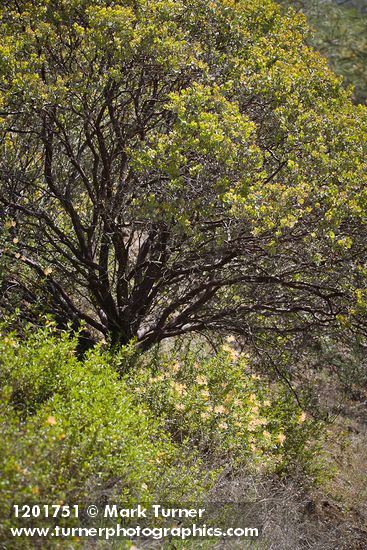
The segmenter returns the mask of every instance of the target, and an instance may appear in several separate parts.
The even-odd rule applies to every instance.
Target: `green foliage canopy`
[[[366,254],[366,109],[352,106],[351,99],[322,57],[304,44],[308,30],[303,15],[285,14],[271,0],[158,1],[8,0],[1,7],[0,45],[0,198],[2,221],[3,308],[13,308],[16,294],[24,311],[41,308],[54,314],[59,324],[87,322],[92,333],[111,337],[114,342],[126,342],[135,336],[144,350],[166,337],[191,331],[228,330],[249,336],[266,331],[294,332],[332,326],[364,330]]]

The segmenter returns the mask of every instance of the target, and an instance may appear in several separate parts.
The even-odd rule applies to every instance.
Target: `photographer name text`
[[[202,518],[206,508],[191,509],[185,508],[166,508],[159,505],[153,505],[149,508],[143,508],[140,504],[133,508],[120,508],[116,505],[105,505],[103,512],[103,517],[108,518],[143,518],[152,517],[159,518],[157,517],[172,518]]]

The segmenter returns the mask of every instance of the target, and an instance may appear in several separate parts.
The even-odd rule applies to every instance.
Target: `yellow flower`
[[[306,413],[304,412],[302,412],[298,419],[298,423],[300,423],[300,424],[305,422],[306,418]]]
[[[178,362],[174,362],[171,366],[170,364],[170,370],[173,372],[178,372],[180,368],[180,364]]]
[[[182,384],[176,383],[172,383],[173,387],[179,395],[183,395],[181,394],[185,393],[185,389],[186,389],[184,385]]]
[[[200,416],[201,416],[201,418],[205,420],[206,419],[210,417],[210,414],[206,412],[202,412]]]
[[[51,274],[52,273],[52,269],[51,267],[47,267],[44,269],[44,273],[46,277],[47,276]]]
[[[196,382],[200,385],[206,385],[207,383],[207,378],[204,376],[197,376],[196,378]]]
[[[286,437],[283,433],[279,433],[281,434],[278,434],[277,438],[280,444],[283,445],[284,441],[285,441]]]
[[[4,341],[5,344],[8,344],[13,347],[17,347],[17,342],[14,340],[10,338],[6,337],[5,337],[3,341]]]
[[[8,220],[4,223],[4,227],[7,229],[12,228],[10,227],[15,227],[16,225],[16,221],[14,220]]]
[[[262,426],[267,424],[267,420],[263,418],[257,418],[252,420],[248,423],[248,427],[249,431],[254,431],[258,426]]]
[[[231,335],[227,337],[226,340],[228,343],[232,343],[236,341],[235,337],[232,335]]]
[[[13,243],[16,244],[19,242],[19,239],[15,237],[14,239],[13,237]]]
[[[263,431],[263,435],[266,439],[270,439],[271,438],[271,434],[267,431],[265,430]]]
[[[221,404],[220,406],[217,406],[214,408],[214,412],[220,414],[224,414],[226,411],[225,406],[224,408]]]
[[[226,422],[222,422],[219,424],[219,428],[224,430],[228,429],[228,424]]]
[[[270,400],[266,400],[263,402],[263,406],[267,407],[270,406],[271,406],[271,402]]]
[[[177,410],[181,411],[185,409],[185,406],[181,403],[179,403],[175,405],[176,410]]]
[[[153,377],[150,378],[150,382],[152,382],[152,383],[164,381],[165,377],[163,374],[160,374],[160,375]]]
[[[210,396],[210,392],[207,390],[203,390],[199,393],[201,393],[202,397],[207,398]]]
[[[223,351],[224,351],[228,353],[232,361],[234,361],[237,359],[238,359],[239,354],[233,348],[226,344],[222,346]]]
[[[54,425],[56,424],[56,420],[54,416],[49,416],[47,419],[47,423],[50,425]]]

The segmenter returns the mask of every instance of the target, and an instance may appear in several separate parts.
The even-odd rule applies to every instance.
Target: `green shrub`
[[[0,340],[0,458],[2,465],[0,480],[0,515],[6,528],[14,524],[9,511],[12,503],[77,503],[106,501],[124,504],[160,502],[164,503],[197,502],[206,497],[220,468],[225,465],[234,475],[239,472],[288,473],[294,468],[301,468],[308,473],[316,474],[320,425],[301,410],[287,389],[253,373],[247,357],[239,354],[227,343],[216,355],[199,346],[193,347],[189,353],[173,350],[165,353],[157,349],[136,358],[133,345],[112,353],[97,347],[81,360],[75,354],[77,340],[66,333],[59,334],[49,322],[45,328],[36,331],[26,330],[20,338],[14,333],[4,335]],[[25,539],[19,539],[19,548],[27,548]],[[130,372],[121,379],[121,375],[129,366]],[[18,541],[12,540],[14,549]]]
[[[98,501],[104,497],[110,502],[129,504],[137,501],[148,504],[153,501],[168,502],[193,501],[200,498],[206,486],[206,482],[195,457],[191,456],[171,440],[158,420],[154,419],[146,406],[135,404],[131,390],[111,367],[111,357],[98,347],[81,362],[74,354],[76,342],[67,333],[57,336],[51,324],[44,329],[28,334],[20,341],[14,333],[0,339],[0,425],[2,436],[0,440],[0,453],[2,466],[0,480],[0,517],[9,519],[9,509],[12,503],[78,503]]]
[[[309,473],[316,473],[320,434],[320,423],[314,420],[300,408],[289,389],[278,383],[274,383],[251,372],[248,357],[239,354],[227,343],[217,354],[206,354],[197,346],[189,354],[154,352],[143,356],[140,360],[138,371],[129,381],[130,386],[135,389],[141,403],[145,403],[160,417],[165,418],[166,426],[176,440],[186,441],[212,456],[215,461],[231,464],[234,469],[244,467],[265,472],[288,472],[293,468],[300,468]]]

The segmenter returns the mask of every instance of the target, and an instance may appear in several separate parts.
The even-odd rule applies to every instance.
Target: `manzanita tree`
[[[86,322],[95,338],[108,335],[114,343],[124,343],[135,337],[143,350],[167,337],[192,331],[223,330],[249,335],[267,331],[289,333],[320,327],[342,326],[364,332],[366,253],[366,109],[352,106],[349,96],[321,57],[303,43],[308,29],[302,16],[283,15],[271,0],[5,0],[1,6],[0,84],[0,191],[3,308],[13,307],[17,295],[24,312],[36,307],[52,313],[60,324]]]

